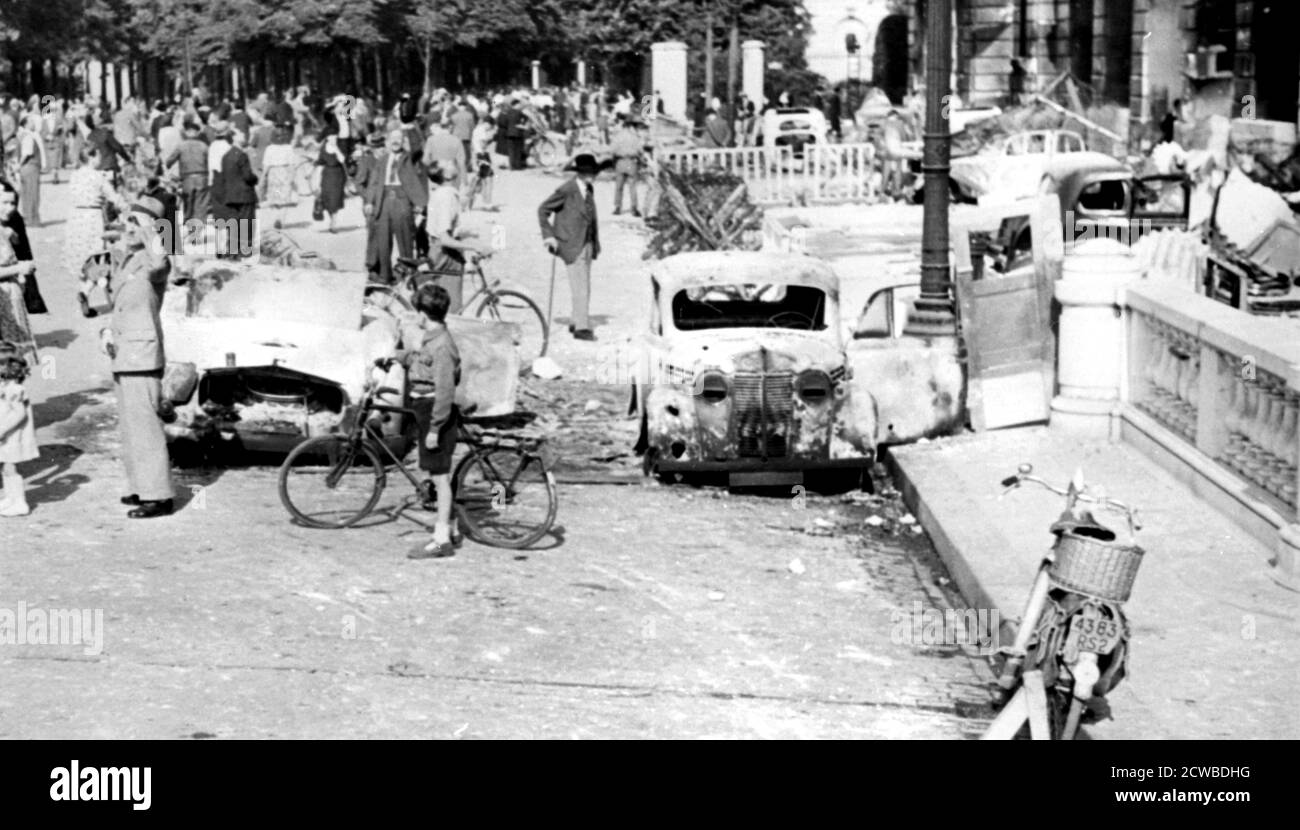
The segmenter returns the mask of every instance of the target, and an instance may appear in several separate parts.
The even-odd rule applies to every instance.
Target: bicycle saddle
[[[1058,536],[1064,533],[1069,533],[1110,543],[1116,539],[1116,534],[1098,521],[1090,510],[1083,510],[1077,514],[1067,509],[1051,526],[1050,531]]]

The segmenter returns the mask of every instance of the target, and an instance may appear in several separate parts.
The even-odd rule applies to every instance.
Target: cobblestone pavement
[[[30,386],[38,404],[42,458],[25,466],[35,513],[0,525],[0,609],[100,609],[103,650],[81,645],[0,644],[0,737],[460,737],[765,737],[964,738],[987,724],[989,671],[973,649],[905,642],[916,610],[947,608],[946,577],[927,542],[899,517],[897,501],[857,503],[815,494],[732,494],[709,486],[563,483],[557,532],[536,551],[510,552],[467,544],[453,560],[410,562],[403,555],[421,528],[405,518],[348,531],[313,531],[291,525],[276,497],[274,469],[262,465],[186,471],[179,476],[187,501],[175,517],[139,523],[123,517],[114,415],[94,334],[103,323],[75,313],[72,278],[50,265],[39,272],[53,315],[37,318],[46,364]],[[501,178],[500,196],[512,206],[498,215],[523,237],[496,261],[535,294],[545,286],[546,261],[536,248],[534,206],[558,180],[532,173]],[[612,266],[595,298],[603,330],[630,330],[635,324],[639,244],[632,226],[607,223]],[[573,454],[588,470],[621,427],[614,390],[570,385],[565,394],[604,400],[612,427],[593,420]],[[304,244],[340,257],[360,250],[359,210],[351,201],[338,236],[303,231]],[[34,233],[38,262],[56,262],[67,186],[54,186],[44,194],[52,222]],[[567,341],[556,350],[561,364],[581,366],[593,347]]]

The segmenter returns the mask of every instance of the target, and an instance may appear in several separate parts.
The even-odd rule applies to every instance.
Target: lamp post
[[[957,330],[952,297],[949,258],[949,187],[950,135],[947,109],[951,68],[952,22],[952,0],[928,0],[925,30],[926,91],[927,97],[922,169],[924,176],[924,209],[920,295],[911,308],[904,334],[922,337],[954,336]]]

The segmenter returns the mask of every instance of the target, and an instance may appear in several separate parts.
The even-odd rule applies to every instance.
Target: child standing
[[[28,372],[28,366],[17,346],[7,341],[0,341],[0,476],[3,480],[3,494],[0,498],[0,517],[26,516],[31,512],[26,499],[24,481],[17,468],[18,463],[35,459],[40,455],[36,441],[33,412],[23,384]]]
[[[410,559],[438,558],[452,556],[460,538],[453,539],[451,529],[453,497],[450,472],[457,434],[456,388],[460,381],[460,357],[458,348],[444,323],[451,301],[448,291],[435,283],[427,283],[418,289],[414,298],[415,309],[422,314],[422,340],[418,348],[400,351],[395,360],[406,366],[411,400],[419,435],[419,466],[431,476],[436,495],[436,518],[431,542],[408,553]],[[391,361],[383,359],[376,362],[386,369],[391,365]]]

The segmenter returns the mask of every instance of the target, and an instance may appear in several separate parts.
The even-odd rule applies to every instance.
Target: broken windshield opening
[[[672,314],[677,330],[691,330],[748,327],[768,327],[804,330],[824,330],[826,297],[824,290],[810,286],[774,284],[764,285],[730,285],[698,286],[680,291],[672,299]]]

